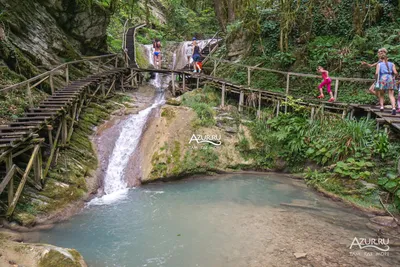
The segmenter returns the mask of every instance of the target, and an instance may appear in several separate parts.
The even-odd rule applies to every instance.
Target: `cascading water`
[[[158,93],[152,106],[149,107],[139,112],[138,114],[132,115],[125,121],[109,161],[104,180],[104,194],[102,197],[93,199],[90,204],[95,205],[110,204],[125,197],[128,191],[127,181],[125,181],[125,169],[129,162],[130,157],[135,151],[138,145],[143,132],[143,129],[150,115],[152,110],[165,103],[164,93]]]
[[[189,41],[184,41],[186,42],[181,42],[178,48],[175,56],[176,60],[174,63],[175,69],[181,69],[185,67],[188,63],[187,61],[186,50],[187,46],[193,42]],[[208,39],[206,40],[198,40],[197,43],[201,50],[210,42],[212,43],[217,41],[213,39]],[[193,62],[193,60],[190,56],[190,64],[194,63]]]
[[[124,198],[127,196],[128,186],[125,177],[125,170],[129,163],[131,157],[137,148],[143,132],[143,129],[150,115],[152,110],[160,106],[165,103],[163,89],[167,87],[170,81],[170,76],[155,73],[155,77],[149,83],[156,88],[157,92],[154,102],[150,107],[130,116],[124,123],[121,128],[122,129],[116,142],[105,173],[104,184],[104,195],[94,199],[88,204],[93,205],[100,205],[109,204]],[[185,49],[190,42],[181,42],[173,56],[173,63],[176,68],[181,68],[185,66],[186,60]],[[149,64],[154,65],[152,49],[152,45],[145,45],[144,47],[148,58]],[[208,40],[198,41],[200,48],[204,47],[208,42]]]
[[[154,60],[153,51],[152,53],[153,46],[151,45],[144,45],[145,50],[147,55],[149,64],[155,67]],[[157,88],[161,88],[162,86],[162,82],[161,75],[158,74],[160,73],[155,73],[155,77],[150,82],[153,86]]]

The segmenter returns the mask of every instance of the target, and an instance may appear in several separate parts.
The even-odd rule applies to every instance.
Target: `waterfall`
[[[128,191],[127,184],[125,180],[125,169],[127,166],[131,157],[137,148],[143,132],[144,127],[152,110],[160,106],[165,102],[163,93],[158,93],[153,104],[149,107],[141,111],[137,114],[132,115],[125,121],[121,128],[121,131],[114,147],[106,172],[104,180],[104,193],[106,194],[101,197],[93,199],[89,204],[96,205],[109,204],[119,200],[125,198]]]
[[[147,122],[152,111],[165,103],[164,96],[164,89],[167,88],[170,81],[170,75],[164,75],[156,73],[154,78],[150,82],[156,89],[157,93],[152,105],[136,114],[131,115],[124,121],[118,138],[116,142],[105,173],[104,182],[104,195],[93,199],[88,205],[103,205],[113,203],[126,197],[129,189],[125,177],[125,170],[129,163],[132,156],[135,152],[140,142],[146,122]],[[181,42],[173,55],[173,63],[176,69],[184,67],[186,63],[186,58],[185,51],[186,47],[189,42]],[[154,65],[152,49],[152,45],[146,45],[144,47],[150,64]],[[200,47],[203,48],[208,42],[208,40],[198,42]]]

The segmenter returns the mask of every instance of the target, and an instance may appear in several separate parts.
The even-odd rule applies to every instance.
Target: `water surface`
[[[297,181],[275,174],[238,174],[221,176],[217,179],[199,178],[170,183],[160,183],[129,190],[127,198],[109,205],[90,206],[69,221],[59,224],[55,228],[42,233],[40,241],[64,247],[72,247],[81,252],[89,266],[167,266],[176,267],[201,266],[301,266],[292,253],[308,252],[307,260],[315,266],[335,266],[323,264],[329,258],[338,264],[366,264],[363,266],[386,266],[385,261],[391,259],[350,257],[348,247],[355,236],[371,236],[375,235],[364,227],[368,219],[354,214],[353,210],[345,209],[315,194]],[[280,205],[288,203],[308,208],[294,208]],[[376,260],[384,265],[368,265]]]

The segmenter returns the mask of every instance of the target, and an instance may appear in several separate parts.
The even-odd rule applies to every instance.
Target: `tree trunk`
[[[235,13],[234,4],[234,0],[229,0],[227,1],[228,15],[228,22],[230,23],[234,21],[235,19]]]
[[[145,9],[146,23],[149,27],[150,24],[150,14],[149,5],[149,1],[147,0],[145,0]]]
[[[217,18],[220,25],[221,30],[224,31],[226,30],[226,24],[225,13],[223,9],[223,4],[221,0],[213,0],[214,3],[214,7]]]

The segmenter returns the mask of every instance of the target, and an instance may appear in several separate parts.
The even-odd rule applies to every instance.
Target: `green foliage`
[[[198,118],[197,125],[200,126],[212,126],[216,123],[214,118],[216,110],[212,109],[220,103],[219,96],[215,91],[210,88],[206,87],[201,90],[195,90],[189,93],[183,95],[182,104],[186,106],[191,107],[197,114]]]
[[[351,158],[349,158],[345,160],[347,161],[341,161],[337,162],[336,167],[333,172],[337,174],[341,177],[344,178],[350,177],[352,179],[366,179],[370,177],[371,176],[371,172],[366,169],[371,168],[374,166],[371,162],[365,162],[367,161]]]
[[[390,172],[391,173],[387,173],[386,177],[381,178],[378,180],[378,184],[386,191],[389,192],[392,199],[396,207],[400,210],[400,176]]]

